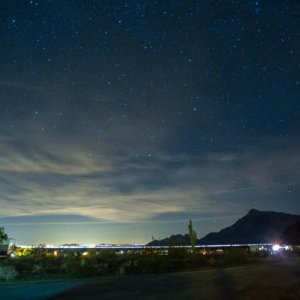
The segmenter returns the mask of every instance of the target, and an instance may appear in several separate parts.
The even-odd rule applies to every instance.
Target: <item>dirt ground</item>
[[[279,263],[246,266],[209,270],[151,275],[135,275],[106,278],[100,278],[82,281],[50,282],[45,282],[37,284],[29,283],[26,287],[26,284],[12,284],[0,285],[0,300],[11,299],[82,299],[86,300],[93,299],[175,299],[245,299],[266,300],[270,299],[274,300],[279,299],[300,299],[300,262],[292,261],[284,261]]]
[[[285,261],[280,263],[260,265],[255,265],[239,267],[205,271],[184,272],[180,273],[155,275],[129,276],[121,277],[109,280],[99,280],[94,282],[90,282],[66,291],[50,299],[173,299],[247,299],[253,299],[257,300],[264,299],[300,299],[300,262]]]

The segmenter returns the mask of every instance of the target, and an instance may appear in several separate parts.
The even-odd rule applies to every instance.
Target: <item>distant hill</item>
[[[300,215],[294,215],[285,213],[270,211],[260,211],[252,208],[247,214],[232,225],[221,230],[219,232],[211,233],[196,242],[199,245],[228,244],[268,243],[272,243],[281,240],[283,234],[288,227],[299,221],[298,229],[300,230]],[[160,240],[154,240],[147,245],[154,246],[186,245],[190,245],[190,238],[188,234],[183,235],[179,234],[177,235],[173,235],[167,238]]]
[[[163,246],[182,245],[190,245],[190,239],[189,234],[181,235],[182,234],[179,234],[175,235],[171,235],[170,237],[160,240],[154,240],[147,244],[149,246]]]
[[[290,226],[284,231],[281,239],[283,243],[289,244],[292,245],[300,245],[300,221],[297,222]]]
[[[232,225],[216,233],[210,233],[198,241],[198,244],[208,245],[213,244],[228,244],[251,243],[271,243],[281,239],[284,230],[296,222],[300,220],[300,215],[295,215],[271,211],[262,211],[251,209],[248,214],[240,219]]]

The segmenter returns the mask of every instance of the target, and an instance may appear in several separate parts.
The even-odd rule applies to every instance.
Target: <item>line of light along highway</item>
[[[31,246],[25,245],[16,245],[17,248],[35,248],[58,249],[75,249],[73,250],[80,249],[159,249],[182,248],[191,248],[191,245],[183,245],[161,246],[151,246],[143,244],[123,245],[118,245],[103,244],[99,245],[57,245],[59,246],[51,245],[45,245],[41,246],[41,245],[36,246],[32,245]],[[270,246],[274,246],[274,244],[268,243],[264,243],[260,244],[227,244],[205,245],[195,245],[195,248],[221,248],[242,247],[258,247],[263,246],[267,247]]]

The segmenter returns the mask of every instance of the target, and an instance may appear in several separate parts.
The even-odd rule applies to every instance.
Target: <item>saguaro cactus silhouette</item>
[[[197,234],[195,230],[193,229],[193,225],[191,220],[189,220],[189,223],[188,227],[191,243],[192,251],[194,251],[195,244],[197,240]]]

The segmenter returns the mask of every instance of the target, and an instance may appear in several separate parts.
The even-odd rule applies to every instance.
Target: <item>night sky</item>
[[[0,5],[0,223],[19,245],[44,242],[56,244],[74,242],[90,244],[106,242],[143,242],[177,233],[187,233],[187,221],[192,218],[199,237],[228,225],[252,208],[300,214],[300,6],[299,0],[197,0],[130,0],[126,1],[102,0],[46,0],[42,1],[2,0]]]

